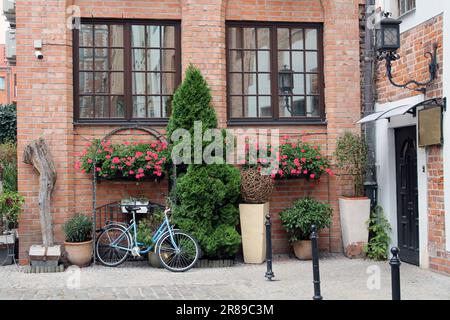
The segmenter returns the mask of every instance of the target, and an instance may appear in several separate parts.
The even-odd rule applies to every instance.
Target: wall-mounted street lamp
[[[280,70],[278,75],[279,79],[279,88],[281,92],[285,95],[285,107],[291,114],[292,115],[293,113],[290,105],[289,104],[289,95],[292,94],[292,93],[294,86],[293,71],[286,66],[288,65],[284,65],[283,69]]]
[[[400,47],[400,24],[403,21],[391,18],[389,13],[385,13],[383,18],[380,23],[380,28],[376,30],[376,44],[375,48],[377,51],[377,57],[379,61],[386,60],[386,64],[387,76],[392,85],[402,88],[419,91],[425,94],[426,90],[425,86],[429,84],[436,78],[438,66],[437,59],[437,44],[435,43],[433,47],[434,49],[434,53],[429,52],[425,53],[425,57],[430,57],[429,70],[429,80],[425,82],[420,82],[413,80],[408,81],[402,84],[395,83],[393,80],[392,69],[392,61],[398,60],[401,56],[396,52]],[[414,85],[418,88],[409,88],[410,85]]]

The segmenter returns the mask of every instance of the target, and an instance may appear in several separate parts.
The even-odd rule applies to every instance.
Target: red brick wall
[[[14,78],[16,74],[15,66],[10,66],[7,61],[5,55],[5,44],[0,44],[0,77],[4,77],[4,89],[0,90],[0,105],[5,104],[9,104],[15,102],[17,98],[15,92],[15,87]]]
[[[65,24],[65,7],[72,4],[79,5],[83,17],[101,17],[163,19],[180,19],[182,23],[182,59],[183,71],[190,62],[199,67],[212,89],[213,104],[217,111],[221,128],[226,126],[225,20],[254,20],[316,22],[324,22],[325,96],[328,125],[283,126],[280,133],[298,136],[304,131],[311,140],[319,143],[326,154],[331,156],[334,150],[336,138],[345,130],[360,130],[353,124],[360,116],[359,31],[358,0],[342,0],[338,2],[329,0],[265,1],[248,0],[242,1],[229,0],[101,1],[80,0],[70,1],[55,1],[20,1],[17,8],[18,41],[19,103],[19,152],[30,141],[41,136],[47,139],[57,166],[58,180],[53,199],[56,239],[62,242],[61,225],[73,212],[91,211],[91,181],[89,176],[76,172],[73,167],[76,157],[82,150],[87,138],[101,137],[114,128],[110,126],[73,126],[71,31],[62,28],[47,32],[45,28],[49,25]],[[285,232],[281,229],[277,213],[288,206],[295,200],[306,195],[331,203],[335,211],[332,228],[321,232],[320,246],[325,251],[342,252],[339,218],[338,197],[349,184],[340,178],[325,178],[319,183],[313,185],[302,180],[279,181],[271,200],[271,211],[274,215],[274,248],[276,253],[290,252]],[[21,164],[19,170],[19,188],[26,198],[26,205],[20,222],[21,242],[21,261],[25,262],[29,245],[41,242],[37,206],[38,176],[29,166]],[[158,191],[166,189],[166,183],[143,185],[101,182],[98,187],[98,205],[121,199],[125,195],[146,192],[156,201],[160,200]],[[44,59],[40,62],[33,57],[32,40],[42,38],[44,42]],[[37,16],[31,12],[41,12]]]
[[[424,56],[427,51],[433,51],[433,44],[438,43],[437,53],[439,66],[437,78],[431,85],[427,86],[426,99],[437,97],[442,97],[443,90],[443,15],[441,14],[401,34],[400,60],[393,63],[393,73],[395,83],[403,83],[412,79],[419,81],[427,81],[429,76],[428,69],[429,59]],[[443,162],[443,149],[439,146],[426,147],[427,157],[428,195],[428,247],[430,268],[437,271],[450,274],[450,255],[445,249],[445,233],[444,218],[445,212],[444,205]],[[384,62],[378,64],[378,75],[376,83],[378,102],[383,103],[394,101],[416,95],[421,93],[395,87],[389,82],[385,74],[385,67]]]

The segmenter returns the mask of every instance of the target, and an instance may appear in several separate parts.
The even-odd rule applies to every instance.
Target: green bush
[[[292,207],[281,212],[280,217],[283,226],[290,235],[290,241],[293,242],[300,240],[309,240],[312,225],[316,225],[317,230],[331,226],[332,209],[329,204],[322,203],[310,198],[304,198],[296,201]]]
[[[163,221],[164,217],[164,214],[161,209],[156,209],[153,213],[147,217],[139,221],[137,229],[137,241],[141,243],[146,247],[154,245],[152,239],[154,232],[160,225]]]
[[[17,155],[16,144],[9,142],[0,145],[0,178],[3,182],[3,187],[5,191],[9,191],[13,192],[17,191]]]
[[[16,106],[15,104],[10,104],[6,105],[0,105],[0,144],[8,142],[16,142],[17,135]]]
[[[190,165],[185,175],[178,179],[175,191],[177,204],[174,208],[173,218],[178,227],[185,231],[193,234],[197,239],[206,256],[210,258],[229,258],[235,256],[241,241],[240,236],[236,230],[239,219],[239,212],[237,206],[240,194],[240,172],[234,166],[213,164],[214,165]]]
[[[22,207],[24,203],[24,198],[18,192],[7,191],[0,195],[0,221],[6,220],[7,226],[9,229],[18,228],[18,219],[20,214],[22,210]]]
[[[371,213],[371,217],[367,223],[369,232],[369,240],[368,244],[364,246],[364,251],[370,259],[376,260],[380,261],[388,259],[390,240],[389,233],[392,229],[388,221],[384,216],[383,210],[381,206],[377,206]]]
[[[86,215],[78,214],[66,221],[63,227],[63,231],[65,234],[66,240],[67,242],[76,243],[83,242],[87,241],[91,239],[92,229],[92,219]]]

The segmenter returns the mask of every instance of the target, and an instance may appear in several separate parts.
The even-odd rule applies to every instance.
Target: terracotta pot
[[[68,261],[72,264],[81,267],[85,267],[90,265],[92,259],[93,253],[93,240],[82,242],[78,243],[64,242],[65,252],[66,250]]]
[[[293,247],[295,255],[298,259],[303,260],[311,260],[312,258],[312,251],[311,240],[300,240],[293,243]]]
[[[266,253],[266,245],[265,218],[269,211],[269,203],[263,204],[239,204],[240,216],[240,220],[242,239],[244,262],[247,263],[262,263],[265,261]]]
[[[155,268],[162,268],[162,266],[158,256],[154,251],[149,251],[148,254],[148,259],[150,266],[154,267]]]

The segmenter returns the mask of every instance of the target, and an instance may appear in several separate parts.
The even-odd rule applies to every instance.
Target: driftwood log
[[[23,154],[23,162],[31,165],[40,173],[39,186],[39,211],[41,228],[44,246],[54,246],[53,229],[53,221],[51,211],[51,196],[55,186],[57,176],[55,167],[52,156],[44,139],[40,138],[27,145]]]

